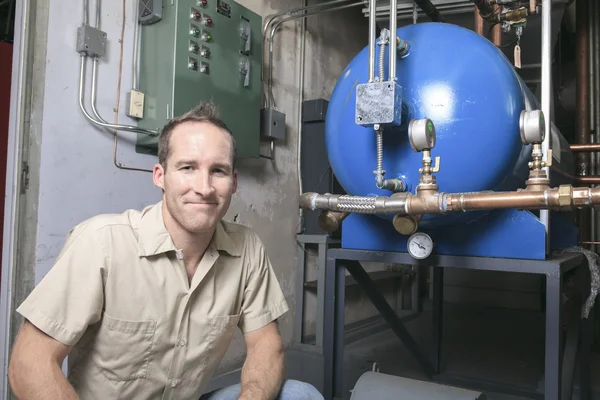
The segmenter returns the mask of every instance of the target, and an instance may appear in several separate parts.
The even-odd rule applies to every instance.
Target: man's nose
[[[200,173],[194,183],[194,191],[202,195],[202,196],[206,196],[212,194],[215,190],[213,186],[211,177],[209,173],[205,172]]]

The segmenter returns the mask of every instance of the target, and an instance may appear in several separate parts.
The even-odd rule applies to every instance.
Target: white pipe
[[[551,100],[552,92],[551,87],[552,81],[551,60],[551,38],[552,26],[551,22],[552,10],[552,0],[542,0],[542,29],[541,58],[542,70],[541,78],[542,82],[541,93],[541,101],[542,111],[545,118],[545,137],[542,143],[542,151],[547,162],[548,149],[551,149],[551,128],[552,114],[551,110],[552,98]],[[549,253],[550,226],[549,210],[540,210],[540,220],[543,224],[546,232],[546,249]],[[550,180],[550,172],[547,166],[544,170]]]
[[[373,82],[375,77],[375,62],[376,64],[375,55],[376,26],[376,0],[369,0],[369,39],[368,43],[369,49],[369,62],[368,66],[369,70],[369,82]]]
[[[18,215],[22,202],[21,189],[21,179],[23,156],[23,137],[25,133],[25,121],[29,120],[27,113],[27,84],[31,77],[27,76],[26,72],[32,61],[29,56],[30,50],[30,34],[31,30],[28,26],[33,6],[29,0],[15,2],[15,16],[12,70],[9,120],[8,133],[4,216],[1,278],[0,295],[0,360],[0,398],[8,398],[9,386],[7,378],[12,326],[13,322],[13,305],[15,270],[17,266],[18,258],[17,254],[20,234]]]
[[[301,160],[302,133],[303,121],[303,115],[302,108],[303,110],[304,89],[305,67],[305,43],[306,37],[307,19],[303,18],[301,21],[302,25],[301,27],[300,44],[300,61],[299,81],[298,88],[299,92],[298,105],[298,122],[297,161],[297,172],[298,176],[299,196],[303,193],[302,165]],[[299,207],[299,221],[297,233],[301,233],[303,230],[304,210]],[[307,7],[308,0],[303,0],[303,8]]]
[[[396,81],[396,61],[397,59],[396,54],[397,22],[397,0],[390,0],[390,19],[389,23],[390,29],[389,56],[389,71],[388,73],[389,81]]]

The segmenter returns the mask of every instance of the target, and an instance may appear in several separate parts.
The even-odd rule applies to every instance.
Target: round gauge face
[[[433,242],[430,236],[425,233],[419,232],[412,235],[408,240],[407,246],[409,252],[413,258],[418,259],[424,259],[428,257],[432,252],[433,248]]]

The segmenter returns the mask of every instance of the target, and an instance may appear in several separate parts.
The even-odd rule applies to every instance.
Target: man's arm
[[[282,340],[280,336],[276,322],[272,322],[261,328],[244,334],[247,350],[247,356],[242,370],[241,379],[241,387],[240,400],[271,400],[276,398],[283,382],[284,374],[284,352]]]
[[[65,345],[47,335],[29,322],[26,319],[17,336],[10,361],[8,375],[12,390],[16,397],[21,400],[46,399],[75,400],[79,398],[66,379],[61,368],[63,361],[72,348]]]

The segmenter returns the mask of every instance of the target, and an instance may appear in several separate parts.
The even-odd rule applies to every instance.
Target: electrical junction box
[[[138,120],[138,127],[161,130],[169,120],[188,111],[203,101],[211,101],[219,106],[221,117],[236,138],[238,155],[244,157],[259,157],[262,92],[261,72],[262,66],[262,43],[261,39],[262,17],[231,0],[174,0],[164,2],[162,18],[159,22],[141,27],[140,67],[140,91],[145,94],[142,119]],[[137,133],[136,152],[156,155],[158,138]]]

